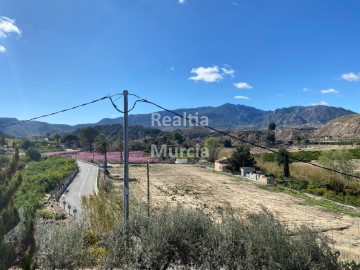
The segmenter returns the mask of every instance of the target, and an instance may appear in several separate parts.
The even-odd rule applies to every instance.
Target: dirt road
[[[265,207],[281,220],[287,223],[290,227],[297,226],[304,223],[319,229],[323,229],[350,225],[349,229],[342,231],[331,231],[326,234],[336,241],[335,248],[341,251],[343,258],[360,261],[360,219],[345,215],[327,212],[322,207],[308,205],[304,200],[282,193],[273,192],[259,188],[255,183],[245,180],[240,180],[239,178],[192,165],[150,164],[151,202],[152,206],[184,204],[185,206],[201,208],[208,214],[216,218],[231,207],[236,215],[241,216],[248,212],[256,212]],[[146,166],[130,166],[130,177],[137,180],[130,183],[131,195],[140,200],[146,200]],[[118,167],[111,170],[115,174],[122,175],[122,168]]]

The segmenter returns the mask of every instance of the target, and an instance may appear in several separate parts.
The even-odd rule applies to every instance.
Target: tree
[[[266,138],[267,142],[272,143],[274,143],[276,141],[275,134],[271,132],[272,133],[269,132]]]
[[[113,141],[109,147],[109,150],[112,151],[119,151],[120,153],[120,160],[123,160],[123,143],[121,139],[119,139],[114,142]]]
[[[276,124],[272,122],[272,124],[271,122],[268,126],[268,130],[270,131],[274,131],[276,128]]]
[[[208,149],[209,156],[208,159],[210,162],[214,162],[217,158],[217,157],[219,150],[219,138],[215,137],[209,137],[205,139],[204,147]]]
[[[95,147],[96,151],[104,155],[104,171],[106,174],[107,170],[107,154],[109,146],[109,144],[107,141],[106,137],[102,134],[101,134],[96,137],[95,144],[96,145]]]
[[[61,137],[61,142],[65,144],[67,147],[71,147],[74,144],[78,145],[79,139],[79,137],[77,135],[68,133],[69,134],[64,134],[62,138]]]
[[[56,142],[57,146],[59,146],[59,141],[61,137],[59,134],[55,134],[54,137],[54,138]]]
[[[34,143],[29,140],[25,139],[27,140],[24,140],[20,146],[20,148],[25,149],[23,150],[28,150],[29,148],[34,146]]]
[[[26,149],[25,156],[29,158],[31,159],[29,160],[35,161],[39,161],[41,159],[41,155],[39,151],[33,147],[30,147],[27,151]]]
[[[245,146],[238,146],[231,156],[228,160],[228,163],[227,168],[231,171],[235,172],[239,172],[240,171],[240,167],[252,167],[256,165],[256,162],[253,157],[250,153],[249,147]]]
[[[289,165],[290,163],[289,152],[283,147],[279,149],[279,153],[277,157],[278,166],[283,165],[283,173],[284,177],[290,177],[290,172]]]
[[[6,142],[5,137],[3,136],[1,137],[0,138],[0,146],[4,145]]]
[[[323,151],[319,157],[319,163],[325,167],[338,171],[349,174],[353,174],[355,169],[353,164],[351,160],[351,155],[348,149],[340,149],[339,150],[329,151]]]
[[[89,151],[93,151],[93,143],[94,143],[96,138],[99,134],[99,132],[95,129],[91,127],[87,127],[87,128],[82,129],[80,133],[80,139],[83,144],[84,148]]]
[[[276,140],[275,134],[276,124],[272,122],[268,126],[268,133],[266,139],[266,140],[268,143],[273,144]]]
[[[178,144],[182,144],[184,141],[184,139],[182,135],[178,133],[175,133],[174,136],[175,141],[176,140]]]
[[[225,139],[223,143],[225,148],[231,148],[232,147],[232,143],[230,139]]]

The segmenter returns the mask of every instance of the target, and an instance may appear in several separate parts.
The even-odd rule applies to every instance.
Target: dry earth
[[[150,189],[151,203],[153,207],[165,205],[175,205],[179,203],[191,207],[197,207],[202,209],[208,214],[215,218],[220,216],[222,212],[228,210],[230,206],[236,215],[242,216],[249,212],[259,212],[262,207],[266,207],[279,219],[287,223],[290,228],[304,224],[320,229],[339,227],[349,225],[351,228],[341,231],[331,231],[326,234],[335,241],[334,247],[341,251],[342,257],[349,260],[360,260],[360,218],[356,218],[345,215],[325,211],[322,207],[308,205],[304,200],[282,193],[272,192],[258,187],[255,183],[222,173],[218,173],[208,169],[190,165],[152,164],[150,168]],[[139,200],[146,200],[146,166],[130,166],[130,178],[136,179],[130,183],[131,195]],[[123,173],[121,167],[111,168],[111,174],[119,176]]]

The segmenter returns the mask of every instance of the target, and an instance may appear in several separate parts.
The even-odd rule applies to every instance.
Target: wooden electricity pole
[[[124,112],[123,125],[124,131],[123,129],[124,151],[124,218],[125,222],[127,222],[129,217],[129,157],[128,126],[128,91],[124,89],[123,93],[124,99]]]
[[[150,215],[150,186],[149,171],[149,165],[147,162],[147,196],[148,212],[148,218]]]

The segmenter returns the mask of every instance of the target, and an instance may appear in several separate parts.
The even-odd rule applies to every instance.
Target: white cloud
[[[246,82],[237,82],[239,83],[234,83],[234,86],[239,89],[252,89],[253,87]]]
[[[179,5],[180,4],[183,4],[187,1],[185,0],[178,0]]]
[[[245,96],[238,95],[233,97],[236,99],[240,99],[249,100],[250,98],[246,96]]]
[[[234,76],[233,75],[235,74],[235,70],[230,67],[231,66],[226,65],[226,67],[221,68],[222,72],[226,75]]]
[[[189,78],[189,79],[198,82],[198,81],[211,82],[217,82],[224,78],[222,74],[221,74],[219,69],[218,66],[215,66],[211,67],[203,67],[193,68],[191,71],[191,73],[193,73],[197,75]]]
[[[341,75],[341,79],[348,81],[359,81],[360,79],[360,73],[349,72],[350,73],[346,73]]]
[[[340,92],[332,88],[328,89],[321,90],[321,93],[326,94],[339,94]]]
[[[190,72],[197,75],[189,78],[191,80],[198,82],[198,81],[211,82],[218,82],[220,81],[227,76],[233,77],[236,72],[234,69],[232,69],[230,65],[225,64],[220,68],[217,66],[202,67],[194,68]]]
[[[319,103],[313,103],[309,105],[314,106],[322,105],[327,106],[330,105],[328,103],[324,101],[320,101]]]
[[[302,91],[307,92],[311,91],[311,89],[305,87],[305,89],[304,87]]]
[[[0,53],[2,53],[6,52],[6,48],[4,46],[0,45]]]
[[[21,35],[21,30],[16,26],[15,21],[14,19],[10,19],[6,17],[0,17],[0,38],[4,38],[7,37],[8,34],[15,33],[19,36]]]

